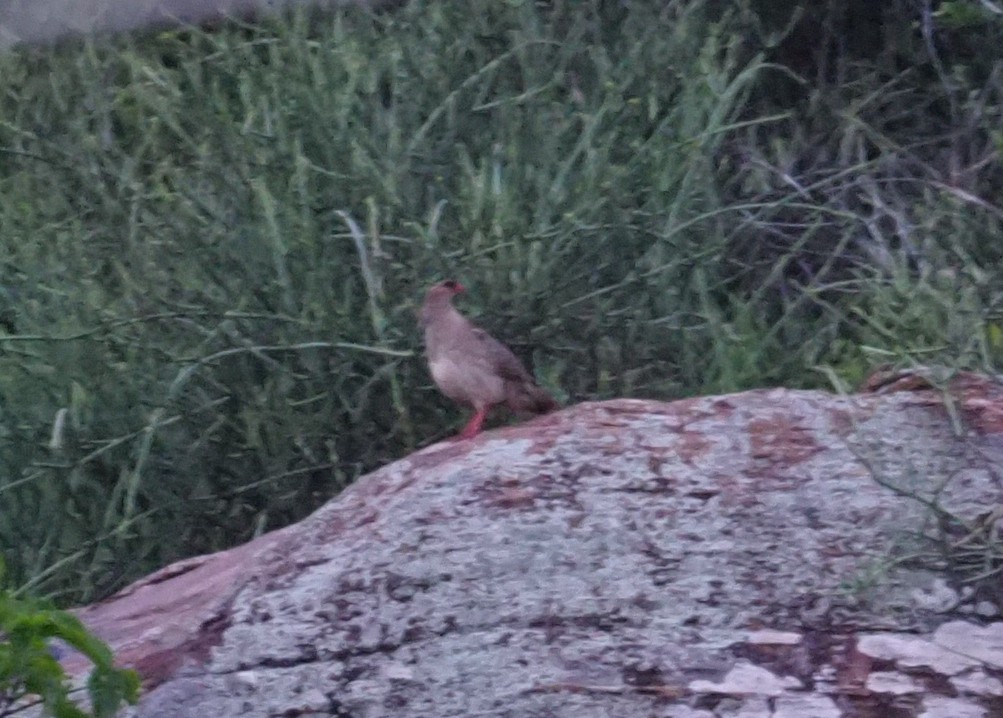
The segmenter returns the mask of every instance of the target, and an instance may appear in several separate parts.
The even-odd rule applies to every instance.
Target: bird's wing
[[[532,378],[521,362],[511,350],[482,329],[471,324],[471,332],[476,344],[476,352],[490,367],[495,374],[505,379],[534,383]]]

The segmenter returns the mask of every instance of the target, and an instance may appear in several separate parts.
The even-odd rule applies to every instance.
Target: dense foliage
[[[459,278],[472,289],[464,307],[533,362],[541,381],[566,401],[623,395],[665,398],[762,386],[852,386],[878,361],[992,369],[1003,353],[1001,260],[1003,115],[1003,20],[980,2],[820,2],[514,2],[439,0],[383,13],[300,14],[260,25],[177,31],[0,56],[0,544],[18,581],[63,601],[90,601],[177,557],[221,548],[303,516],[356,476],[449,432],[461,419],[434,391],[422,364],[414,314],[423,286],[446,275]]]

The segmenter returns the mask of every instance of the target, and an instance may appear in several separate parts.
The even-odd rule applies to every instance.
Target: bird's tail
[[[539,414],[550,412],[560,407],[559,403],[546,391],[534,383],[526,382],[509,382],[506,388],[506,404],[512,411]]]

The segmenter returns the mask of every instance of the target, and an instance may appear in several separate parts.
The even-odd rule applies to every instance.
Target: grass
[[[665,399],[768,385],[810,387],[859,382],[874,362],[923,363],[992,370],[1003,354],[1003,284],[1000,279],[1002,69],[973,62],[949,84],[920,61],[845,56],[832,81],[800,75],[784,62],[783,47],[748,22],[753,7],[720,13],[714,3],[532,5],[484,2],[412,3],[394,14],[296,14],[257,25],[181,30],[0,56],[0,443],[0,540],[11,574],[25,589],[66,603],[94,600],[171,559],[228,546],[302,517],[361,474],[452,431],[461,418],[435,391],[422,364],[414,313],[426,284],[453,275],[472,288],[464,307],[532,362],[541,381],[566,401],[627,395]]]

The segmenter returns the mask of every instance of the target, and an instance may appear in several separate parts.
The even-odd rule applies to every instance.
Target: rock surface
[[[954,380],[949,402],[924,382],[896,376],[857,396],[774,390],[663,403],[629,400],[582,404],[522,425],[491,431],[469,441],[436,444],[364,477],[308,519],[233,550],[180,562],[79,613],[82,619],[145,676],[147,692],[134,714],[146,718],[257,716],[421,717],[716,718],[990,718],[1003,715],[1003,623],[997,621],[998,595],[965,589],[930,562],[943,538],[972,551],[997,533],[995,509],[1003,500],[1003,389],[986,379],[966,375]]]

